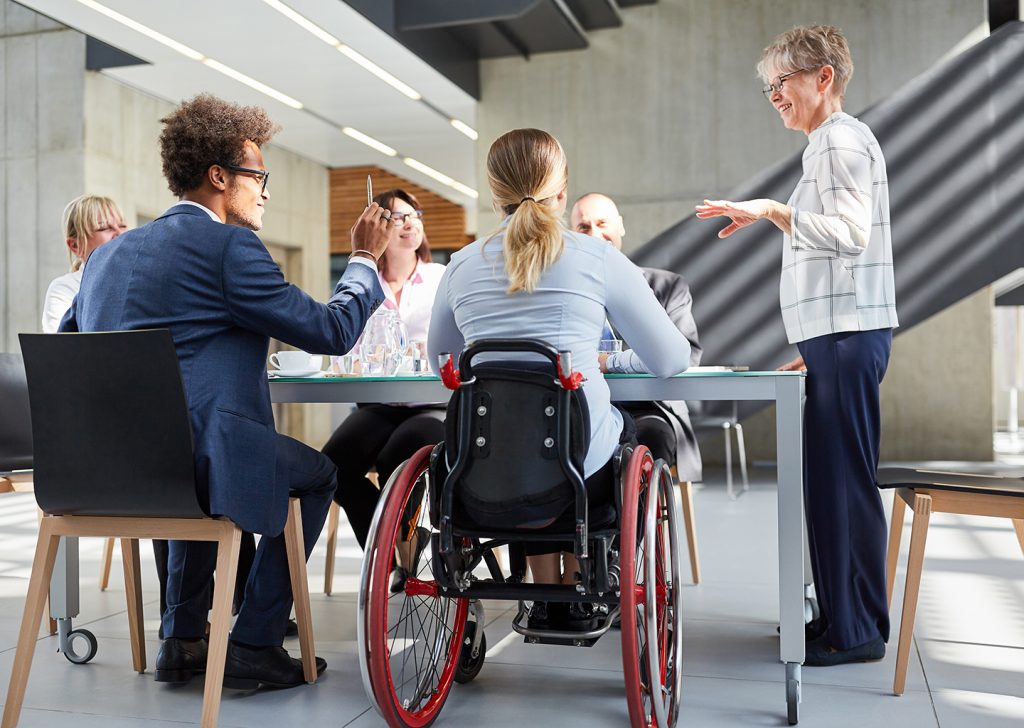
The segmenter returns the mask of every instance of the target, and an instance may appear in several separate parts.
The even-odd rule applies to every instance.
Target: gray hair
[[[854,68],[848,44],[839,27],[825,25],[797,26],[779,35],[763,50],[761,58],[756,67],[756,72],[764,81],[769,82],[770,68],[783,72],[820,68],[827,65],[834,69],[834,91],[841,99],[844,95],[847,85],[852,77]]]

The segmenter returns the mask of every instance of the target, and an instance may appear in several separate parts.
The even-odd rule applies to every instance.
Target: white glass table
[[[784,664],[788,722],[791,726],[798,722],[801,691],[801,668],[805,655],[804,632],[805,599],[811,571],[805,568],[806,540],[803,510],[803,410],[805,375],[801,372],[716,372],[685,373],[661,380],[648,375],[607,375],[612,401],[691,400],[752,400],[775,401],[776,407],[777,443],[779,591],[780,597],[780,657]],[[276,403],[399,403],[446,402],[451,395],[438,378],[430,376],[368,378],[359,377],[302,379],[274,378],[270,380],[271,399]]]

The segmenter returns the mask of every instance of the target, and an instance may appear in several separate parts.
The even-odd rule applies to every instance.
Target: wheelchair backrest
[[[533,362],[493,361],[473,366],[473,378],[458,389],[449,402],[446,424],[446,471],[461,461],[461,469],[454,484],[453,517],[456,527],[473,528],[528,529],[546,527],[576,500],[576,488],[570,478],[582,478],[584,461],[590,441],[589,413],[582,389],[566,390],[559,384],[553,364]],[[561,432],[560,423],[568,423],[567,432]],[[560,446],[567,437],[568,448]],[[561,411],[569,408],[564,419]]]

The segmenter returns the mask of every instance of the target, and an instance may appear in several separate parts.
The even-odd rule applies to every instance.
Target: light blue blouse
[[[457,357],[467,342],[491,338],[522,338],[542,340],[561,351],[571,351],[574,370],[584,373],[584,388],[590,412],[591,443],[584,465],[585,477],[600,469],[611,457],[622,433],[622,417],[611,405],[609,391],[598,364],[598,346],[607,317],[657,377],[668,377],[688,367],[691,346],[662,309],[638,267],[607,242],[567,230],[563,231],[564,251],[558,261],[542,273],[534,292],[506,293],[509,283],[503,260],[503,229],[491,237],[476,241],[454,254],[440,282],[433,309],[428,339],[429,358],[436,372],[439,353],[449,352]]]

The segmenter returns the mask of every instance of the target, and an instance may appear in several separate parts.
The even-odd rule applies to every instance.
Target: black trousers
[[[357,540],[364,549],[370,524],[381,492],[365,475],[375,467],[381,489],[400,464],[425,445],[432,445],[444,440],[444,409],[432,406],[419,407],[372,404],[359,406],[334,432],[322,451],[337,467],[338,488],[333,499],[344,509]]]
[[[676,437],[674,428],[666,419],[665,414],[649,403],[631,402],[616,404],[621,410],[630,414],[635,422],[637,442],[649,448],[655,460],[662,459],[670,465],[674,465],[676,458]]]
[[[880,436],[879,386],[887,369],[893,332],[889,329],[858,332],[847,332],[816,337],[797,344],[807,366],[805,417],[805,500],[810,552],[816,592],[827,628],[824,636],[832,647],[845,650],[889,634],[888,602],[886,592],[886,523],[876,481]]]
[[[252,568],[245,586],[245,595],[231,634],[232,640],[254,646],[281,646],[292,604],[292,594],[283,533],[273,537],[263,536],[256,550]],[[165,637],[197,640],[204,635],[210,601],[211,579],[216,562],[216,545],[209,542],[169,541],[167,603],[162,624]],[[307,559],[321,533],[336,485],[335,467],[330,460],[314,449],[284,435],[278,435],[276,445],[277,466],[276,479],[287,486],[287,492],[300,500],[305,555]]]

